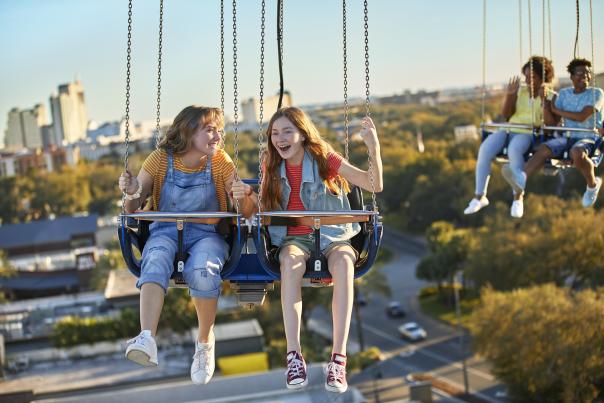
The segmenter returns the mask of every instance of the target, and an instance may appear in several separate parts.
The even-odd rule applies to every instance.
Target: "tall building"
[[[260,119],[260,103],[258,98],[250,98],[241,102],[241,106],[243,118],[243,123],[252,124],[258,123]],[[264,98],[263,121],[266,123],[277,110],[279,95]],[[283,96],[282,107],[292,106],[291,94],[287,91],[285,91]]]
[[[43,142],[42,129],[47,122],[46,115],[46,110],[43,104],[36,104],[33,108],[22,110],[18,108],[11,109],[8,114],[7,125],[5,133],[5,148],[8,150],[16,150],[24,148],[39,148],[43,146]]]
[[[51,95],[50,100],[53,125],[54,138],[52,142],[59,146],[72,143],[85,138],[86,134],[88,121],[85,103],[83,86],[79,80],[74,81],[76,82],[60,85],[58,88],[58,93]]]

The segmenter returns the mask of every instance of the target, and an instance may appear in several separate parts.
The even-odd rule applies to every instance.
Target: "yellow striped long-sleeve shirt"
[[[219,150],[212,158],[212,177],[215,185],[220,211],[227,211],[228,208],[226,186],[227,181],[231,176],[235,168],[233,162],[227,153],[223,150]],[[159,149],[152,152],[143,163],[142,169],[149,173],[153,178],[152,202],[151,209],[155,211],[159,209],[161,191],[167,170],[168,160],[166,150]],[[179,155],[174,155],[174,168],[185,173],[194,173],[204,171],[206,159],[202,159],[200,166],[192,169],[185,166]]]

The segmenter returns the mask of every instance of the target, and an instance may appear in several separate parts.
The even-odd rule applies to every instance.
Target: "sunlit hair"
[[[551,62],[548,58],[540,56],[532,56],[522,67],[521,71],[524,75],[525,69],[531,69],[531,60],[533,73],[537,75],[543,82],[548,83],[552,82],[554,75],[554,68]]]
[[[333,194],[340,194],[340,187],[345,192],[349,192],[350,189],[347,181],[339,175],[333,178],[328,178],[328,166],[327,157],[330,152],[334,152],[332,148],[320,135],[316,127],[309,118],[301,109],[294,107],[287,107],[280,109],[274,114],[269,122],[267,130],[268,141],[268,145],[263,158],[264,171],[264,175],[262,187],[262,199],[263,209],[268,210],[280,210],[281,197],[280,180],[280,166],[282,159],[275,147],[270,139],[274,122],[281,117],[287,118],[298,130],[305,138],[303,145],[304,149],[311,154],[313,158],[317,161],[319,173],[324,183]]]
[[[582,58],[574,58],[567,66],[567,72],[571,74],[571,75],[575,73],[574,72],[575,68],[582,66],[584,66],[590,69],[592,65],[590,61],[586,59]]]
[[[158,147],[166,151],[170,150],[174,153],[182,153],[188,151],[191,146],[193,134],[199,127],[203,127],[209,124],[214,124],[219,131],[224,125],[224,118],[220,108],[207,107],[192,105],[184,108],[176,117],[166,133],[159,142]]]

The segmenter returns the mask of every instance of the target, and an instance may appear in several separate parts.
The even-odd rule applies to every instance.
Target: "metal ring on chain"
[[[348,84],[347,59],[347,25],[346,4],[346,0],[343,0],[343,79],[344,101],[344,124],[345,152],[345,159],[349,161],[349,115],[348,94],[347,90]]]
[[[129,158],[130,134],[130,100],[131,78],[131,70],[132,26],[132,0],[129,0],[128,7],[128,28],[127,41],[126,86],[125,118],[125,146],[124,167],[124,171],[128,172]],[[122,198],[122,203],[121,208],[123,214],[125,211],[125,194]]]
[[[265,29],[266,13],[265,0],[262,0],[261,5],[261,24],[260,71],[259,111],[259,119],[258,140],[259,144],[258,165],[258,182],[259,186],[258,191],[258,211],[262,212],[262,181],[263,177],[262,166],[262,160],[264,152],[263,122],[264,116],[264,63],[265,41]]]

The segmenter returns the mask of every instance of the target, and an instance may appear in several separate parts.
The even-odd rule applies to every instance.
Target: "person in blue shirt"
[[[552,139],[541,145],[525,166],[523,172],[513,172],[508,165],[502,168],[503,175],[513,188],[516,194],[523,194],[525,189],[527,177],[541,169],[548,158],[562,158],[565,151],[569,149],[569,155],[575,167],[579,170],[586,180],[587,188],[583,196],[582,203],[583,207],[591,207],[595,203],[602,184],[602,178],[595,176],[594,165],[589,157],[592,152],[599,135],[594,131],[594,133],[577,132],[568,132],[569,137],[563,136]],[[558,96],[545,103],[545,108],[549,108],[553,115],[563,122],[563,127],[588,129],[601,129],[603,120],[602,113],[604,106],[604,91],[600,88],[588,86],[592,77],[591,62],[585,59],[573,59],[567,67],[573,86],[561,89]]]

